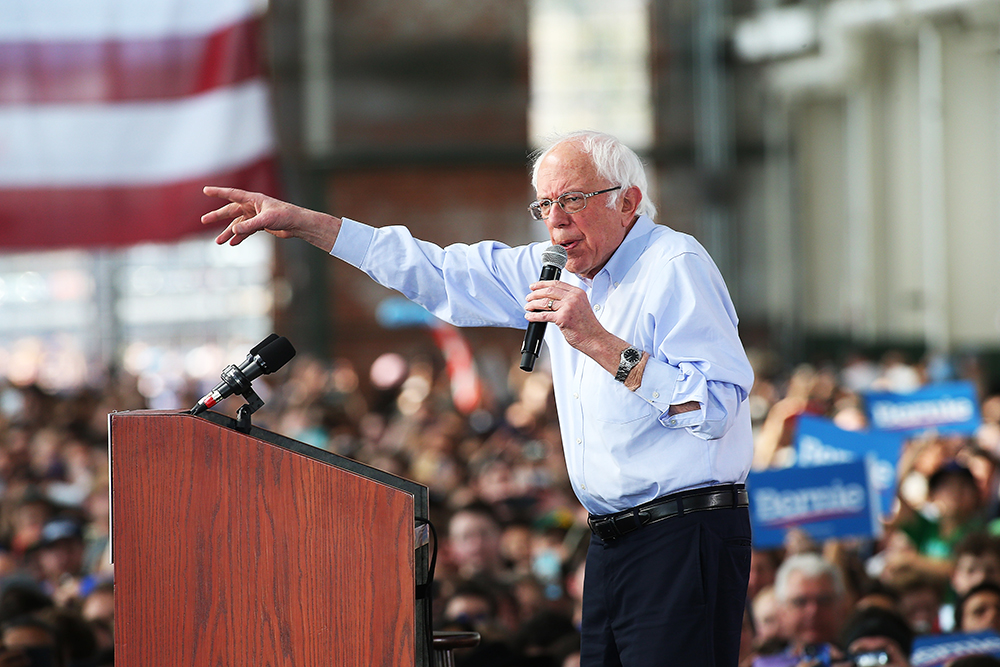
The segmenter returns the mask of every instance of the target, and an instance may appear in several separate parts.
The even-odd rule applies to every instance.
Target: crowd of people
[[[254,384],[267,403],[254,417],[254,424],[422,483],[430,489],[432,521],[439,537],[433,604],[435,630],[473,630],[483,637],[478,647],[456,651],[456,663],[480,667],[571,666],[578,661],[581,596],[589,532],[586,516],[569,487],[545,363],[529,375],[511,367],[484,379],[483,405],[468,414],[456,411],[444,365],[431,350],[425,357],[406,359],[390,354],[370,369],[356,368],[349,360],[326,361],[301,355],[282,371]],[[861,664],[864,656],[881,656],[882,664],[908,665],[915,636],[1000,629],[1000,534],[997,462],[1000,455],[1000,398],[981,388],[983,425],[974,437],[940,437],[930,433],[906,442],[899,464],[899,499],[880,539],[815,542],[805,530],[791,530],[781,549],[754,550],[740,663],[762,667],[818,662]],[[113,570],[109,561],[108,412],[145,408],[134,378],[119,372],[100,387],[55,395],[33,386],[2,386],[0,395],[0,667],[19,665],[30,652],[42,652],[57,667],[99,667],[113,664]],[[787,465],[799,414],[824,415],[848,430],[864,427],[863,392],[873,388],[904,392],[930,381],[941,370],[891,354],[877,360],[855,357],[836,365],[784,368],[764,355],[752,354],[758,377],[752,393],[756,469]],[[205,387],[191,386],[176,409],[193,406]],[[232,415],[241,403],[233,397],[217,408]],[[978,381],[969,367],[959,373]]]

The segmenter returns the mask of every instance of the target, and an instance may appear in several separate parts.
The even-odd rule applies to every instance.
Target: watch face
[[[628,348],[622,352],[624,360],[628,363],[633,364],[637,363],[641,358],[641,353],[637,350],[633,348]]]

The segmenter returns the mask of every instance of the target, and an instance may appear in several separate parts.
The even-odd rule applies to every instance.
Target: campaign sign
[[[768,548],[782,545],[788,528],[800,527],[817,540],[846,537],[871,537],[879,534],[880,527],[877,496],[870,483],[869,464],[865,458],[845,463],[812,467],[795,467],[750,473],[747,482],[754,547]]]
[[[938,635],[926,635],[915,638],[910,662],[913,667],[942,667],[961,657],[971,655],[986,655],[1000,658],[1000,636],[990,630],[976,633],[961,633]]]
[[[836,426],[831,420],[811,415],[801,415],[798,420],[795,444],[796,448],[796,465],[806,467],[846,462],[871,456],[873,460],[871,469],[872,483],[880,499],[880,510],[883,516],[889,514],[894,501],[896,486],[896,468],[904,438],[897,433],[847,431]]]
[[[977,393],[974,385],[967,380],[929,385],[911,393],[902,394],[883,392],[874,392],[866,395],[867,411],[873,429],[910,434],[933,430],[944,433],[974,434],[981,423]]]

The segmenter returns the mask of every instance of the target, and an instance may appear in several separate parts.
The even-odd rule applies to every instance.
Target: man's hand
[[[564,337],[570,345],[587,353],[586,347],[596,339],[608,333],[598,321],[585,292],[559,280],[537,282],[531,285],[532,292],[526,298],[526,320],[540,322],[552,322],[560,328]],[[615,367],[618,363],[618,353],[616,353]]]
[[[215,238],[218,244],[228,243],[235,246],[256,232],[265,231],[279,238],[300,238],[328,252],[332,249],[338,235],[341,222],[338,218],[299,207],[259,193],[253,193],[238,189],[208,186],[203,189],[206,195],[229,200],[227,204],[201,217],[202,224],[227,223],[227,228]]]
[[[550,322],[559,327],[567,343],[592,358],[613,375],[617,373],[621,352],[630,344],[607,331],[597,319],[585,292],[581,289],[557,280],[535,282],[530,287],[532,291],[526,298],[526,320],[537,322]]]

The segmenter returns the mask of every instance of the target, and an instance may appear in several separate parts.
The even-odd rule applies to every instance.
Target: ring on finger
[[[553,309],[554,301],[553,299],[549,299],[547,305],[547,310],[552,311]]]

